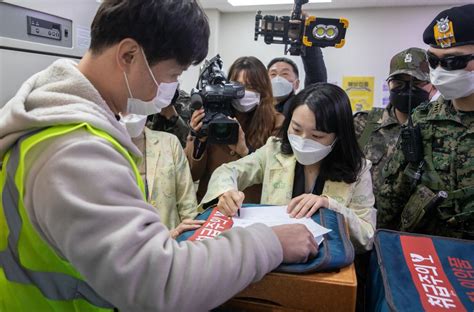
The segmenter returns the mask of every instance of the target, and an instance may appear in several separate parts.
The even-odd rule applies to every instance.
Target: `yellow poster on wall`
[[[350,99],[353,113],[366,110],[370,110],[373,108],[374,96],[374,76],[343,76],[342,88],[346,91]]]

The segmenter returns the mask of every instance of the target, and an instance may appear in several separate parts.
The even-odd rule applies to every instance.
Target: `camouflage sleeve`
[[[178,137],[183,148],[186,146],[186,142],[187,136],[190,131],[189,123],[190,119],[192,113],[190,108],[191,100],[189,94],[182,90],[179,90],[179,95],[176,100],[173,104],[179,116],[177,121],[175,125],[171,131],[167,131],[174,134]]]
[[[188,125],[183,119],[181,116],[178,116],[178,121],[177,119],[175,126],[167,132],[169,132],[177,136],[183,148],[187,145],[186,144],[187,137],[190,131],[190,129]]]
[[[154,115],[152,121],[149,126],[152,130],[158,131],[162,131],[173,134],[177,136],[183,148],[186,146],[187,137],[190,131],[189,122],[191,116],[190,105],[190,96],[185,92],[179,89],[179,95],[175,101],[171,104],[174,108],[177,114],[177,120],[169,120],[165,118],[165,116],[160,113]]]
[[[412,114],[412,119],[414,124],[416,124],[425,118],[426,118],[430,111],[433,106],[436,102],[426,102],[428,103],[423,103],[419,105],[419,106],[415,108]]]
[[[411,114],[413,124],[417,125],[416,124],[424,117],[424,111],[420,110],[418,106],[413,112],[412,115]]]
[[[409,164],[405,161],[405,158],[399,144],[398,143],[396,149],[391,159],[387,163],[383,169],[382,174],[384,181],[380,188],[377,204],[377,228],[384,228],[397,230],[399,229],[401,213],[411,194],[410,186],[411,180],[404,172],[406,168]]]
[[[354,126],[357,140],[358,139],[359,139],[366,126],[368,119],[369,113],[364,111],[365,112],[359,112],[355,114],[353,119],[354,121]]]
[[[185,91],[181,90],[179,90],[179,95],[174,104],[174,105],[179,116],[181,117],[185,124],[188,124],[191,118],[192,113],[191,106],[191,97]]]

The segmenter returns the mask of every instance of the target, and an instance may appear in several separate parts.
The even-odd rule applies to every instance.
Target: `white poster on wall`
[[[76,46],[79,48],[87,50],[90,46],[91,38],[90,32],[90,28],[78,25],[77,27],[76,25]]]
[[[382,93],[382,100],[380,104],[379,103],[378,107],[386,108],[389,103],[389,96],[390,94],[388,85],[386,80],[383,80],[381,85],[383,86],[381,87]]]

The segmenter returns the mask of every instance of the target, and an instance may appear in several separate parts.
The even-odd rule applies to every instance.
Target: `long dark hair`
[[[316,83],[307,87],[299,93],[293,98],[289,108],[289,112],[281,129],[280,136],[282,142],[281,151],[284,154],[294,154],[289,142],[287,133],[294,112],[296,108],[302,105],[307,105],[314,113],[316,121],[316,130],[329,133],[335,133],[337,140],[333,149],[326,158],[322,160],[320,168],[320,176],[326,180],[349,183],[352,183],[356,181],[363,165],[363,154],[357,142],[353,122],[352,112],[349,99],[346,93],[339,87],[335,85],[327,83]]]
[[[244,71],[245,83],[246,86],[255,89],[255,91],[260,93],[260,103],[254,111],[250,112],[251,117],[246,134],[246,138],[252,147],[257,148],[263,146],[271,135],[275,127],[276,115],[277,113],[274,107],[271,82],[266,69],[263,63],[255,57],[249,56],[238,58],[231,66],[229,70],[229,80],[236,80],[240,73]]]

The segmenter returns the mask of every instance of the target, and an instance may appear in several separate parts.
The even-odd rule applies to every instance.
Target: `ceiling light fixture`
[[[293,4],[295,0],[228,0],[228,3],[232,5],[233,6],[246,6],[265,5],[276,5],[289,4]],[[332,2],[332,0],[309,0],[309,3],[328,3]]]

